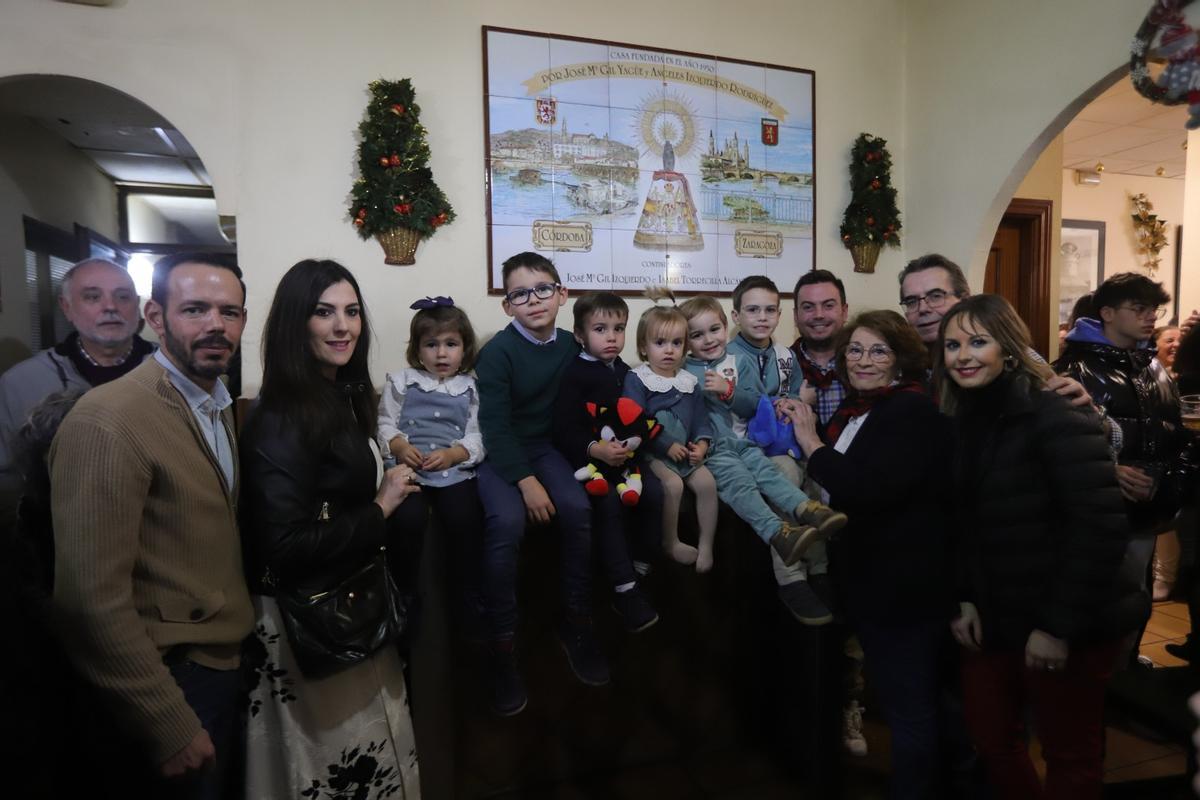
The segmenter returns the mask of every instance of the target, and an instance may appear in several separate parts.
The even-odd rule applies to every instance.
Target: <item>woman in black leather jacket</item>
[[[1098,418],[1089,410],[1072,409],[1065,400],[1040,388],[1049,370],[1029,357],[1029,332],[1009,303],[996,295],[978,295],[961,301],[942,319],[937,377],[944,411],[954,417],[958,433],[953,494],[960,514],[956,552],[960,614],[950,627],[963,648],[963,694],[967,723],[1000,798],[1099,798],[1102,788],[1103,702],[1105,687],[1123,640],[1149,613],[1148,597],[1120,569],[1131,536],[1109,449]],[[1022,737],[1024,703],[1031,704],[1047,765],[1045,789],[1040,785]]]
[[[297,797],[310,792],[415,798],[419,796],[417,761],[401,660],[395,648],[384,646],[368,659],[321,679],[306,678],[298,667],[273,595],[276,586],[307,595],[326,590],[371,561],[386,544],[388,518],[415,487],[409,467],[385,470],[375,440],[376,400],[368,372],[370,330],[358,285],[351,273],[333,261],[306,260],[293,266],[280,281],[266,324],[263,349],[264,373],[259,402],[242,435],[242,533],[258,621],[252,641],[258,678],[250,692],[246,797]]]

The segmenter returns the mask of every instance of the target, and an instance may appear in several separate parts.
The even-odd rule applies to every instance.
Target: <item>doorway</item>
[[[199,155],[180,131],[154,109],[110,86],[78,78],[52,75],[20,75],[0,78],[0,373],[36,351],[53,346],[73,330],[59,309],[57,299],[63,274],[76,262],[88,257],[110,259],[128,270],[142,301],[149,296],[155,259],[184,249],[236,253],[233,237],[223,231],[210,178]],[[232,386],[237,386],[237,368],[230,372]],[[142,338],[154,338],[147,329]]]
[[[1011,303],[1030,330],[1034,348],[1044,357],[1048,357],[1049,341],[1046,321],[1049,317],[1050,301],[1051,228],[1053,205],[1052,201],[1015,198],[1010,203],[1002,219],[988,254],[982,293],[1002,295]]]

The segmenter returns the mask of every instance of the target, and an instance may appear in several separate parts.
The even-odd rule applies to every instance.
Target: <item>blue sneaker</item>
[[[527,706],[528,698],[526,689],[518,669],[513,639],[493,640],[488,649],[490,686],[491,690],[490,706],[493,712],[502,717],[514,716],[522,711]]]
[[[558,636],[573,672],[582,683],[592,686],[605,686],[611,681],[608,663],[597,642],[590,617],[575,617],[559,625]]]
[[[619,615],[628,631],[634,633],[643,631],[651,627],[659,620],[659,616],[644,594],[637,585],[623,592],[614,592],[612,605],[615,612]]]

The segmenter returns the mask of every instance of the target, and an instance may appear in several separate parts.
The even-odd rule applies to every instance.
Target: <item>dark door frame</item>
[[[1014,198],[1010,203],[1003,217],[1004,221],[1017,222],[1023,227],[1018,310],[1024,312],[1031,323],[1032,344],[1039,353],[1048,354],[1049,338],[1051,258],[1052,243],[1053,202],[1049,200]]]

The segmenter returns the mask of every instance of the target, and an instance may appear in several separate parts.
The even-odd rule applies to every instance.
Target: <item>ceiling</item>
[[[1105,172],[1155,177],[1160,166],[1164,171],[1162,177],[1183,179],[1186,171],[1186,151],[1183,146],[1188,137],[1184,124],[1188,118],[1187,105],[1167,106],[1153,103],[1139,95],[1126,76],[1082,110],[1064,131],[1063,163],[1065,168],[1092,170],[1099,163],[1103,163]]]
[[[159,114],[138,100],[99,83],[61,76],[32,75],[0,82],[0,113],[30,118],[52,133],[61,137],[91,159],[101,171],[117,182],[163,184],[210,188],[211,181],[196,153],[184,136]]]

